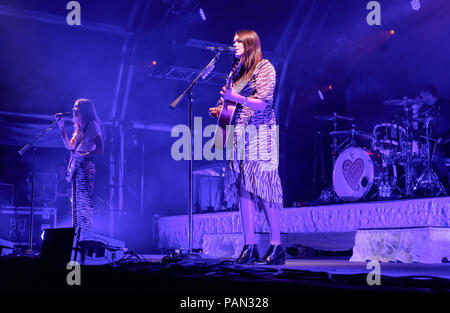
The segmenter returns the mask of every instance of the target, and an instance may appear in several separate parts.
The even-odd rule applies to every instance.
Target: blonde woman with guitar
[[[65,147],[71,152],[71,155],[67,171],[67,180],[72,182],[72,227],[82,227],[83,229],[92,230],[93,226],[94,212],[94,187],[96,167],[95,168],[94,157],[99,154],[103,153],[104,149],[102,134],[98,118],[93,104],[90,100],[81,98],[75,101],[73,109],[73,115],[74,131],[70,139],[64,127],[64,120],[61,114],[56,114],[55,117],[62,136]]]
[[[283,206],[283,200],[281,184],[278,172],[278,160],[261,158],[259,144],[264,142],[278,153],[278,136],[273,136],[271,132],[258,132],[266,125],[269,130],[276,125],[274,106],[274,93],[276,81],[276,73],[274,67],[267,59],[263,59],[258,35],[253,30],[240,30],[235,34],[233,44],[235,51],[233,68],[230,79],[220,92],[221,96],[217,107],[210,108],[209,112],[211,116],[218,117],[220,122],[222,115],[233,117],[230,123],[234,125],[235,131],[232,138],[234,147],[234,156],[228,165],[225,177],[225,198],[229,204],[239,205],[244,235],[245,244],[237,260],[238,264],[250,264],[260,261],[264,264],[285,264],[285,253],[280,240],[279,211]],[[270,229],[270,246],[264,257],[260,260],[254,231],[255,226],[256,210],[263,210]],[[254,126],[258,131],[257,140],[251,140],[252,136],[246,135],[245,130],[248,126]],[[244,157],[238,157],[240,139],[245,143]]]

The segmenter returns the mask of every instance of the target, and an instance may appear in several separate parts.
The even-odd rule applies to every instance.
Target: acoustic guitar
[[[232,101],[223,100],[223,104],[221,109],[216,128],[214,135],[213,146],[217,149],[224,149],[232,136],[231,127],[226,127],[232,125],[234,118],[237,103]],[[227,78],[227,81],[225,86],[227,90],[231,87],[232,79],[233,75],[239,67],[238,63],[232,70]]]
[[[72,180],[76,165],[76,159],[75,154],[79,146],[81,145],[82,139],[84,136],[84,132],[78,142],[78,143],[74,149],[70,151],[70,157],[66,172],[66,180],[67,182],[71,182]]]

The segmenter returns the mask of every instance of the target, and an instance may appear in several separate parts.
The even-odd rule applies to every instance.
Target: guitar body
[[[75,153],[71,151],[70,158],[67,168],[66,173],[66,178],[67,182],[71,182],[72,180],[75,169],[76,158],[72,155]]]
[[[224,103],[219,116],[214,138],[213,144],[216,149],[224,149],[226,146],[229,140],[233,140],[232,136],[231,127],[226,127],[233,125],[234,115],[235,115],[236,103],[228,101],[224,101]]]

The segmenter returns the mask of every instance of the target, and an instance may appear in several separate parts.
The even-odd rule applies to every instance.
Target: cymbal
[[[426,140],[428,139],[430,141],[437,141],[439,140],[431,137],[422,136],[420,136],[418,137]]]
[[[371,133],[355,130],[342,130],[338,131],[333,131],[329,133],[330,136],[338,138],[344,138],[351,137],[353,131],[353,135],[362,139],[366,139],[368,140],[372,139],[372,135]]]
[[[398,106],[404,106],[405,104],[408,106],[410,106],[416,104],[421,104],[422,102],[421,100],[413,99],[409,99],[405,98],[407,99],[391,100],[385,100],[383,103],[387,105]]]
[[[420,118],[411,118],[411,121],[414,122],[426,123],[429,122],[434,122],[438,119],[435,117],[422,117]]]
[[[316,119],[329,121],[336,120],[347,120],[352,121],[356,119],[352,117],[343,116],[335,113],[334,114],[328,115],[317,115],[313,117]]]

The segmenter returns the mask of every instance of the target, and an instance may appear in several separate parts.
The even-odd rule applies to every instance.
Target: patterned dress
[[[241,95],[251,98],[263,99],[267,104],[264,110],[257,111],[241,105],[236,108],[234,124],[235,129],[234,136],[233,159],[228,164],[225,176],[225,196],[228,206],[239,206],[239,191],[241,186],[249,192],[258,210],[263,208],[262,200],[267,201],[271,207],[283,208],[283,199],[281,183],[278,172],[278,128],[276,124],[274,109],[274,92],[276,81],[276,73],[272,64],[268,60],[264,59],[258,63],[250,80],[241,82],[233,85],[233,89]],[[234,77],[233,81],[237,82],[239,77]]]
[[[95,177],[96,173],[96,168],[93,156],[87,155],[76,159],[74,174],[72,180],[72,221],[73,227],[81,227],[87,230],[93,230],[94,214],[94,201],[95,197],[94,192]],[[96,147],[92,140],[96,136],[101,136],[101,130],[98,122],[92,120],[89,124],[86,130],[81,137],[79,144],[77,146],[76,151],[83,153],[92,151]]]
[[[93,157],[86,156],[76,159],[74,174],[72,180],[72,221],[73,227],[80,227],[87,230],[92,230],[94,217],[94,186],[96,169]]]

